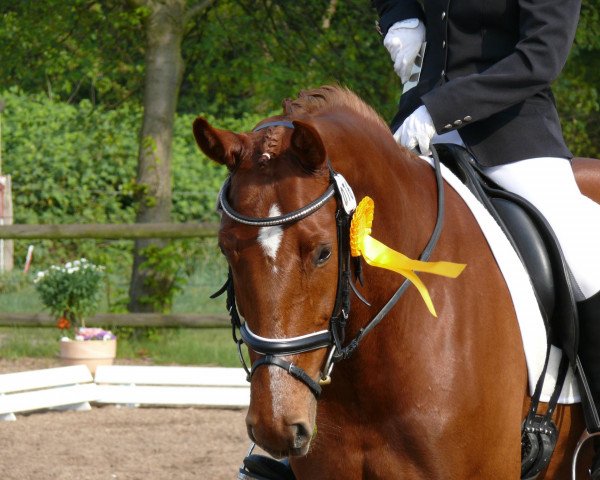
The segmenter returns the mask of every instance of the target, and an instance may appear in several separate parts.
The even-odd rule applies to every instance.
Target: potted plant
[[[63,333],[60,343],[60,356],[65,365],[86,364],[94,374],[97,365],[112,363],[116,354],[116,338],[111,332],[98,328],[90,328],[85,326],[85,319],[94,314],[97,310],[101,286],[104,275],[104,268],[83,258],[61,265],[53,265],[45,271],[38,272],[34,281],[36,289],[44,305],[57,320],[57,326]]]

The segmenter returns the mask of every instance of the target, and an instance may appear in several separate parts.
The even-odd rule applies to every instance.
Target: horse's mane
[[[292,116],[297,115],[313,115],[327,111],[333,108],[341,107],[350,109],[361,116],[366,120],[374,122],[388,131],[388,127],[385,122],[373,108],[368,105],[354,93],[345,87],[334,85],[327,85],[318,88],[301,91],[296,99],[287,99],[283,101],[284,115]]]

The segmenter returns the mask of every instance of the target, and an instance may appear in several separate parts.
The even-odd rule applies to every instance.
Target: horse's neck
[[[373,230],[374,237],[406,255],[414,257],[420,255],[434,227],[437,210],[437,191],[432,170],[427,163],[394,144],[390,145],[383,144],[381,150],[366,154],[352,165],[348,165],[345,169],[350,177],[348,179],[355,192],[358,201],[367,195],[374,199],[375,207]]]
[[[426,246],[434,229],[438,210],[437,199],[437,188],[433,171],[427,163],[393,144],[392,147],[363,159],[358,167],[345,166],[344,171],[359,201],[366,195],[373,197],[375,206],[372,236],[389,247],[413,259],[418,259]],[[364,287],[359,288],[366,298],[375,305],[371,308],[364,307],[358,299],[354,299],[347,340],[351,339],[359,330],[367,325],[378,313],[385,303],[389,301],[405,279],[397,273],[379,268],[366,267]],[[406,298],[402,297],[383,321],[369,333],[369,336],[378,336],[385,330],[385,334],[398,338],[397,348],[403,348],[400,343],[411,336],[403,334],[403,329],[407,328],[407,324],[388,317],[405,316]],[[364,348],[362,344],[355,353],[360,364],[363,356],[368,364],[378,357],[378,348]],[[422,302],[421,297],[412,298],[407,310],[412,311],[414,303]],[[407,297],[415,297],[412,291]],[[348,388],[354,388],[351,381]]]

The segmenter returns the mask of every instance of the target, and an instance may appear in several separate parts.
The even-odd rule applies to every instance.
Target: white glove
[[[396,142],[410,149],[414,149],[418,145],[422,155],[431,155],[430,147],[431,141],[436,132],[433,121],[426,107],[422,105],[409,116],[405,120],[400,127],[394,134],[394,138]]]
[[[414,18],[395,23],[390,27],[384,39],[383,43],[389,52],[394,65],[394,69],[404,85],[410,78],[411,70],[421,46],[425,40],[425,27],[418,19]]]

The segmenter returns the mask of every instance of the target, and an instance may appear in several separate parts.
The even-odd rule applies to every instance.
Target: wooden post
[[[7,225],[11,225],[13,221],[12,212],[12,204],[11,181],[10,175],[2,175],[2,113],[4,109],[4,101],[0,100],[0,226]],[[13,267],[13,240],[0,239],[0,272],[12,271]]]
[[[127,313],[121,314],[101,313],[88,318],[85,323],[89,326],[102,326],[111,327],[116,326],[139,327],[171,328],[175,327],[196,328],[230,327],[231,321],[228,315],[220,314],[203,314],[181,313],[168,314],[150,313]],[[43,327],[56,327],[56,318],[46,313],[22,313],[0,312],[0,326]]]
[[[196,238],[215,237],[218,230],[218,224],[187,222],[185,223],[112,224],[83,224],[41,225],[26,225],[20,224],[0,226],[0,239],[60,239],[64,238],[77,239],[85,238],[108,239],[162,238]]]
[[[0,175],[0,226],[13,225],[12,199],[11,186],[11,175]],[[0,239],[0,272],[7,272],[12,271],[14,263],[13,254],[14,244],[13,240],[7,239]]]

